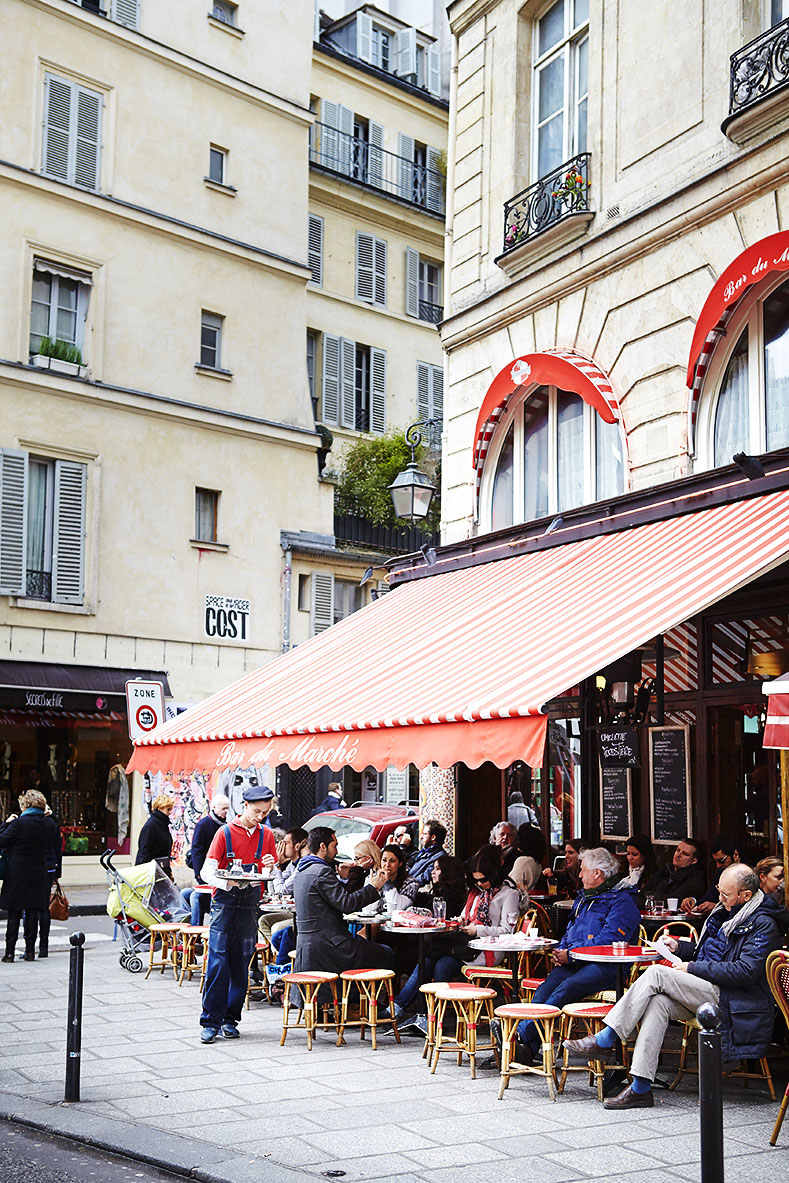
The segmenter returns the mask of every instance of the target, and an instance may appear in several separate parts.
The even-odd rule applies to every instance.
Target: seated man
[[[518,833],[516,827],[508,821],[501,821],[494,826],[490,833],[489,844],[500,847],[502,866],[505,876],[508,876],[520,852],[518,848]]]
[[[273,870],[268,889],[275,895],[288,895],[292,893],[293,881],[298,863],[307,848],[308,832],[298,826],[287,831],[282,841],[277,843],[278,864]],[[262,938],[270,943],[274,931],[284,925],[292,927],[292,915],[290,911],[284,912],[268,911],[260,915],[258,922],[258,930]]]
[[[334,831],[327,827],[319,826],[310,831],[308,840],[309,854],[301,859],[293,883],[296,910],[297,938],[294,967],[296,971],[324,970],[339,973],[345,970],[358,969],[394,968],[394,956],[391,948],[371,940],[352,936],[344,919],[344,914],[358,911],[379,898],[386,874],[380,869],[372,872],[369,883],[356,892],[347,891],[334,868],[337,851],[337,840]],[[347,878],[349,865],[343,869]]]
[[[533,1002],[561,1007],[568,1003],[581,1001],[601,990],[614,989],[616,982],[616,970],[613,964],[575,961],[569,957],[569,949],[595,945],[609,945],[615,941],[631,941],[639,929],[640,913],[633,892],[626,890],[614,890],[621,877],[619,860],[605,848],[592,848],[582,851],[580,875],[582,886],[573,904],[567,929],[552,954],[554,967],[534,993]],[[538,1052],[540,1037],[533,1023],[525,1020],[519,1024],[517,1034],[516,1059],[529,1064]]]
[[[720,902],[704,925],[698,944],[668,938],[665,943],[683,959],[678,965],[650,965],[609,1013],[598,1034],[564,1042],[567,1048],[586,1057],[607,1058],[617,1038],[627,1039],[640,1024],[630,1067],[632,1082],[618,1096],[605,1100],[605,1108],[622,1109],[653,1106],[652,1083],[669,1019],[691,1020],[700,1004],[711,1003],[718,1007],[722,1022],[722,1050],[725,1061],[764,1057],[772,1036],[775,1009],[764,970],[769,953],[780,947],[782,938],[776,921],[779,905],[760,891],[758,877],[749,866],[738,862],[722,872],[719,887]]]
[[[699,843],[687,836],[676,845],[671,867],[660,867],[645,885],[645,892],[663,900],[675,897],[679,900],[690,896],[701,898],[706,888],[706,877],[700,861],[700,850]]]
[[[681,899],[680,907],[683,912],[707,915],[719,904],[718,887],[721,874],[728,867],[735,863],[742,862],[737,841],[733,838],[721,835],[716,835],[711,845],[712,857],[716,870],[713,882],[701,898],[697,898],[690,894]]]
[[[437,820],[429,819],[424,824],[422,835],[422,846],[418,852],[409,858],[409,875],[419,884],[423,886],[429,882],[434,864],[445,853],[444,846],[447,832],[445,827]]]

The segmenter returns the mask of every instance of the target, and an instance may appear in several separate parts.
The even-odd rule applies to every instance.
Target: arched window
[[[606,424],[593,408],[578,395],[554,386],[539,386],[509,407],[498,427],[485,464],[481,496],[482,519],[494,530],[568,510],[583,504],[614,496],[624,491],[625,475],[623,438],[619,423]]]
[[[726,326],[726,346],[721,344],[713,357],[705,382],[699,410],[699,468],[729,465],[735,452],[758,454],[789,446],[789,280],[776,285],[773,277],[742,302],[745,306],[737,309]]]

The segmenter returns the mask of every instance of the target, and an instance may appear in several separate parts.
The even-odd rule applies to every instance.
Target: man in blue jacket
[[[616,982],[616,968],[613,964],[573,961],[569,955],[569,949],[594,945],[609,945],[616,941],[631,942],[639,928],[640,914],[633,892],[615,889],[622,876],[617,858],[605,848],[591,848],[582,852],[580,875],[582,886],[573,904],[567,929],[553,952],[553,969],[534,993],[533,1002],[561,1007],[569,1003],[581,1001],[601,990],[614,989]],[[515,1058],[522,1063],[531,1063],[536,1056],[540,1045],[540,1035],[532,1021],[523,1021],[518,1026]]]
[[[430,819],[425,821],[423,828],[423,843],[421,848],[410,858],[408,867],[409,875],[421,885],[425,885],[429,882],[434,864],[445,853],[444,846],[447,830],[438,820]]]
[[[675,965],[654,965],[641,975],[611,1011],[598,1034],[564,1042],[571,1051],[602,1060],[608,1058],[617,1038],[626,1039],[641,1024],[630,1066],[632,1082],[618,1096],[605,1100],[605,1108],[622,1109],[653,1106],[652,1085],[669,1019],[689,1020],[703,1002],[717,1005],[721,1017],[722,1052],[725,1061],[763,1058],[771,1041],[775,1009],[764,971],[768,955],[783,943],[776,918],[781,909],[772,897],[762,895],[757,874],[743,862],[734,864],[722,872],[718,888],[720,903],[707,919],[697,944],[667,938],[666,945],[682,959]]]

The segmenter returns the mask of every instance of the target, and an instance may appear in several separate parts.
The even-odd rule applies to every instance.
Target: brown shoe
[[[632,1086],[627,1086],[620,1094],[604,1101],[604,1108],[616,1110],[635,1108],[645,1108],[654,1106],[654,1098],[652,1090],[645,1093],[637,1093],[633,1091]]]
[[[563,1047],[587,1060],[598,1060],[606,1063],[612,1056],[613,1048],[603,1048],[598,1045],[594,1035],[590,1034],[578,1039],[563,1040]]]

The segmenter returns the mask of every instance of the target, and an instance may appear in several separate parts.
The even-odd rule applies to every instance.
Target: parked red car
[[[371,838],[381,849],[390,841],[396,828],[405,823],[411,834],[411,850],[416,851],[418,847],[418,811],[408,806],[377,804],[360,804],[356,806],[327,811],[313,816],[304,823],[304,828],[309,831],[318,826],[327,826],[336,832],[338,843],[338,854],[344,858],[352,858],[356,845],[362,840]]]

